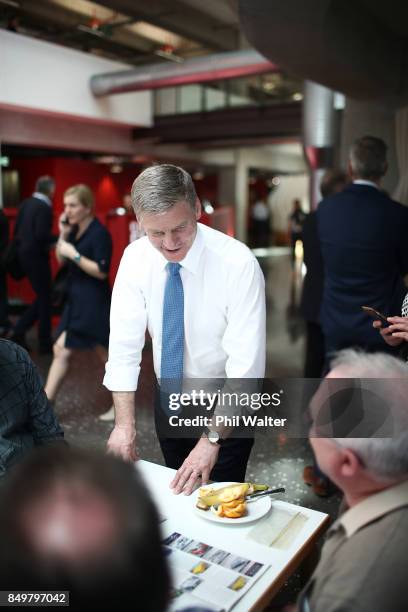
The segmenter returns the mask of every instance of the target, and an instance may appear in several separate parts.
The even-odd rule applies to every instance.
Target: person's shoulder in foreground
[[[0,339],[0,477],[4,476],[8,469],[20,460],[32,446],[39,446],[52,443],[61,443],[65,445],[63,431],[47,398],[37,369],[27,352],[20,346],[8,340]]]
[[[28,363],[32,362],[27,352],[22,347],[17,344],[5,339],[0,339],[0,362],[3,366],[6,363],[19,363],[21,362]]]

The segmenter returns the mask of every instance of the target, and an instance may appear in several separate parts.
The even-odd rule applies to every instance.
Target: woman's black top
[[[76,263],[68,261],[69,270],[67,282],[67,301],[62,314],[60,323],[57,329],[57,338],[63,331],[67,331],[65,344],[66,348],[86,349],[101,345],[107,347],[109,338],[109,325],[110,303],[111,294],[108,279],[100,280],[82,271]],[[100,271],[108,274],[112,255],[112,239],[107,229],[95,217],[82,235],[76,240],[77,230],[73,230],[67,240],[73,244],[81,255],[94,261],[98,264]]]

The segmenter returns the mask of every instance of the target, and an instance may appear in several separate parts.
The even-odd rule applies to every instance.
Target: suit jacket
[[[303,227],[302,235],[304,255],[304,262],[307,269],[306,275],[304,279],[300,308],[302,316],[309,322],[320,323],[320,312],[322,299],[324,271],[319,238],[317,227],[317,213],[314,211],[307,215]]]
[[[40,199],[35,197],[29,197],[21,203],[16,223],[16,235],[19,241],[18,251],[22,259],[48,259],[49,250],[51,245],[55,240],[51,233],[52,225],[52,212],[51,208],[47,203]]]
[[[399,314],[405,290],[402,277],[408,272],[408,208],[392,200],[380,190],[368,185],[351,184],[342,192],[323,200],[317,211],[318,229],[324,265],[325,276],[321,316],[321,321],[328,348],[335,349],[355,345],[365,348],[384,347],[384,343],[372,325],[372,319],[360,309],[364,305],[371,306],[387,315]]]

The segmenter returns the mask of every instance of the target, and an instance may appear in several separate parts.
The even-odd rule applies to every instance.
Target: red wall
[[[218,178],[217,174],[211,174],[203,177],[203,179],[197,180],[194,181],[197,193],[200,200],[207,199],[211,202],[211,204],[215,207],[218,202]]]
[[[91,161],[66,158],[46,158],[20,159],[13,160],[11,167],[19,171],[20,181],[21,199],[28,197],[34,190],[36,180],[40,175],[50,174],[56,181],[56,189],[54,200],[55,221],[63,209],[63,195],[66,189],[76,184],[84,183],[90,187],[94,193],[96,205],[96,213],[103,221],[108,211],[121,205],[123,195],[129,193],[133,182],[140,171],[140,167],[124,167],[123,173],[111,174],[109,165],[96,163]]]
[[[128,225],[132,219],[131,215],[120,217],[108,213],[121,205],[123,196],[130,191],[134,180],[141,170],[140,166],[125,166],[121,173],[114,174],[110,172],[110,166],[106,164],[99,164],[92,161],[67,158],[17,158],[12,161],[10,168],[19,171],[21,200],[33,194],[37,178],[42,175],[50,175],[56,180],[56,189],[53,201],[54,221],[54,233],[58,233],[57,223],[59,216],[63,209],[63,194],[70,187],[76,184],[83,183],[91,188],[95,196],[95,209],[96,215],[108,228],[112,235],[113,241],[113,253],[110,280],[113,284],[119,262],[124,249],[128,243],[129,230]],[[198,196],[202,199],[207,198],[214,206],[217,201],[218,177],[214,173],[195,182]],[[33,294],[27,280],[16,282],[9,278],[9,297],[15,297],[27,302],[32,300]],[[5,208],[13,227],[16,211]],[[206,224],[210,224],[210,218],[204,213],[200,221]],[[55,257],[52,254],[52,264],[54,273],[57,268]]]

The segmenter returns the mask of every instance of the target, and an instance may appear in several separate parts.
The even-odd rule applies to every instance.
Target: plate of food
[[[252,522],[258,520],[269,512],[272,504],[270,497],[267,495],[268,485],[257,485],[253,483],[233,483],[223,482],[221,483],[214,483],[201,488],[196,491],[192,495],[195,513],[202,518],[221,524],[242,524]],[[250,496],[259,494],[264,491],[266,496],[254,497]]]

